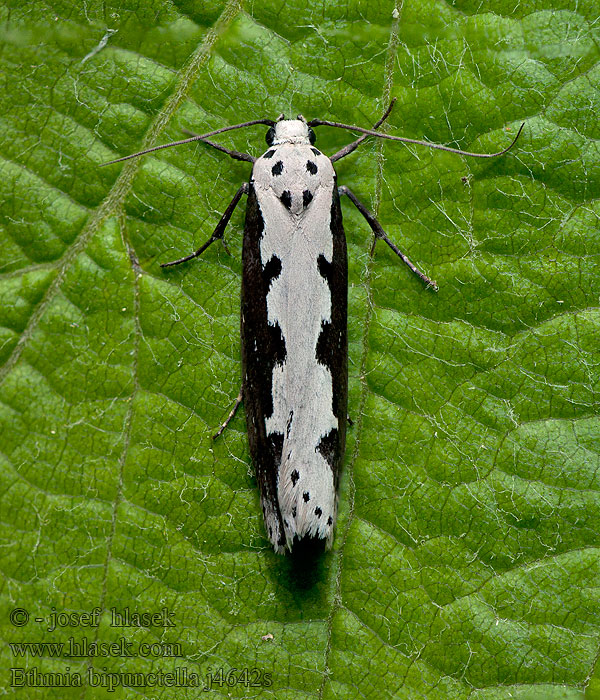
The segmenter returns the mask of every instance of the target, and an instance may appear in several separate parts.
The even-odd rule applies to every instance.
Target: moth
[[[242,257],[241,324],[242,388],[231,413],[215,437],[222,432],[242,401],[245,405],[249,448],[259,487],[266,532],[276,552],[291,551],[296,541],[311,539],[324,541],[327,549],[331,547],[337,515],[338,486],[345,445],[347,417],[347,287],[347,250],[339,197],[346,196],[355,205],[375,234],[372,250],[381,238],[425,285],[437,291],[437,284],[418,269],[391,241],[378,221],[346,186],[338,186],[334,163],[352,152],[369,136],[426,146],[468,156],[488,158],[503,155],[514,145],[524,125],[507,148],[494,154],[471,153],[432,143],[376,132],[392,110],[395,100],[371,130],[316,118],[308,123],[301,114],[295,119],[257,119],[155,147],[111,162],[115,162],[176,145],[200,140],[238,160],[252,162],[251,179],[240,186],[209,239],[198,250],[182,258],[160,265],[164,268],[179,265],[201,255],[213,242],[220,240],[241,196],[247,195]],[[209,140],[215,134],[257,124],[267,125],[267,149],[259,158],[232,150]],[[351,130],[363,134],[329,158],[316,148],[314,127],[324,125]]]

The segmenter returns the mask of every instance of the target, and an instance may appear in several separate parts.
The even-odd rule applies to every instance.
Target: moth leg
[[[438,291],[438,286],[435,281],[429,278],[416,267],[398,248],[389,238],[378,221],[356,197],[348,187],[344,186],[339,186],[338,191],[340,196],[345,195],[349,198],[366,220],[374,233],[375,237],[371,250],[371,254],[374,254],[375,244],[379,238],[385,241],[388,245],[411,270],[415,274],[429,287],[433,287],[434,291]]]
[[[234,210],[243,194],[247,194],[249,190],[249,184],[244,182],[240,187],[231,201],[214,230],[212,235],[209,240],[193,253],[177,260],[160,264],[162,268],[174,266],[186,262],[199,256],[207,249],[210,244],[219,239],[221,239],[228,254],[230,253],[223,238],[224,231],[232,215]]]
[[[368,135],[363,135],[334,154],[330,159],[333,163],[334,162],[352,153],[365,139]],[[397,98],[394,98],[384,114],[374,125],[373,129],[377,129],[387,118],[391,112]]]
[[[229,423],[234,417],[243,399],[243,389],[241,389],[236,400],[233,408],[225,421],[221,426],[217,432],[211,437],[214,439],[218,438],[224,431]]]
[[[207,139],[201,139],[202,142],[207,144],[218,150],[227,154],[234,159],[253,163],[257,160],[253,156],[233,150],[227,148],[221,145]],[[186,134],[193,137],[199,135],[187,129],[181,130]]]

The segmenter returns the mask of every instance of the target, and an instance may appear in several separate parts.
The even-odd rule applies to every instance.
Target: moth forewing
[[[267,532],[276,550],[291,549],[295,538],[316,537],[331,545],[337,510],[337,488],[344,449],[347,396],[347,255],[334,169],[328,158],[310,144],[305,123],[296,120],[281,123],[280,139],[257,160],[253,168],[244,233],[241,318],[243,387],[251,455],[256,468]]]

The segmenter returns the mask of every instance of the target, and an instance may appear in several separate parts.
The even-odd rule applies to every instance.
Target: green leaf
[[[600,509],[599,349],[600,239],[600,21],[595,0],[525,0],[367,2],[239,1],[20,3],[9,0],[0,9],[2,94],[1,127],[0,408],[2,693],[16,698],[196,698],[202,690],[186,685],[194,673],[218,697],[536,699],[600,697],[599,643]],[[186,146],[100,169],[107,160],[181,137],[181,128],[202,132],[248,119],[297,113],[369,127],[396,96],[387,132],[487,153],[503,149],[525,121],[523,134],[509,155],[484,161],[373,139],[338,165],[338,178],[375,212],[392,240],[441,287],[428,291],[381,242],[371,259],[369,227],[349,202],[342,203],[350,256],[350,427],[334,550],[312,563],[274,554],[265,536],[241,412],[218,441],[210,439],[233,405],[240,383],[239,320],[242,208],[235,212],[226,234],[231,256],[215,244],[193,263],[164,271],[158,264],[184,255],[205,242],[250,168],[204,145]],[[265,149],[262,126],[223,134],[220,143],[258,156]],[[154,626],[112,627],[112,610],[157,613]],[[318,145],[330,155],[352,139],[347,132],[321,127]],[[63,652],[36,646],[19,657],[22,642],[64,643]],[[72,642],[89,645],[68,659]]]

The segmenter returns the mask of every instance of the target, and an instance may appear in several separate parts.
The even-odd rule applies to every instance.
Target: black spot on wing
[[[281,329],[278,323],[272,326],[269,323],[267,332],[269,336],[269,344],[271,352],[270,357],[274,364],[274,365],[282,365],[286,359],[287,353],[285,343]]]
[[[295,505],[292,509],[292,514],[293,518],[296,518],[297,514],[297,509]]]
[[[309,205],[313,198],[313,193],[309,191],[311,190],[304,190],[303,193],[303,207],[305,208]]]
[[[263,154],[263,158],[267,159],[272,158],[276,151],[275,149],[271,149],[269,150]]]
[[[315,355],[318,362],[328,367],[331,371],[335,364],[338,354],[344,350],[344,346],[343,329],[337,328],[329,321],[322,321],[320,334],[317,342]],[[333,378],[338,375],[332,374]]]
[[[316,507],[314,512],[317,517],[320,518],[321,518],[322,514],[322,510],[320,507]]]
[[[299,473],[297,470],[293,470],[291,474],[291,478],[292,484],[294,487],[298,481],[300,477]]]
[[[267,324],[263,327],[266,337],[256,338],[254,345],[255,346],[247,349],[255,356],[255,361],[259,363],[266,357],[275,365],[284,363],[287,354],[286,347],[281,328],[278,323],[272,324]],[[262,269],[263,293],[265,300],[273,280],[277,279],[281,273],[282,265],[281,260],[274,254]],[[279,456],[281,453],[281,446],[279,450]]]
[[[332,516],[329,516],[327,521],[327,525],[330,526],[333,524],[333,520]]]
[[[281,160],[276,162],[271,171],[273,176],[278,176],[282,173],[283,169],[283,163]]]
[[[316,449],[324,458],[332,469],[333,469],[339,449],[339,437],[337,428],[333,428],[328,434],[322,437]]]
[[[320,332],[316,347],[316,358],[319,363],[325,365],[330,370],[333,380],[334,406],[334,414],[339,418],[336,400],[336,384],[342,376],[342,372],[346,372],[344,362],[340,362],[340,358],[344,358],[347,351],[346,346],[346,339],[345,312],[340,319],[335,315],[339,311],[335,306],[341,302],[338,298],[339,291],[345,295],[346,290],[339,290],[339,272],[336,268],[335,255],[331,262],[322,254],[317,258],[317,265],[319,273],[326,281],[330,289],[332,297],[333,316],[331,321],[322,321]],[[345,296],[342,300],[345,306],[346,301]]]
[[[320,254],[317,260],[317,264],[318,270],[321,276],[327,281],[330,288],[331,288],[331,280],[333,272],[333,267],[332,263],[327,260],[323,254]]]
[[[284,190],[280,197],[280,200],[285,207],[289,210],[291,209],[292,199],[292,197],[290,191],[286,190]]]
[[[289,437],[292,425],[293,417],[293,410],[291,410],[289,414],[286,429],[286,437],[290,438]]]
[[[310,500],[310,493],[308,492],[304,492],[303,495],[303,499],[305,502],[309,502]]]
[[[308,160],[306,164],[306,168],[309,173],[314,175],[318,172],[318,168],[316,164],[312,160]]]
[[[267,294],[274,279],[278,278],[282,269],[282,264],[280,259],[274,254],[267,262],[263,269],[263,274],[264,294]]]

